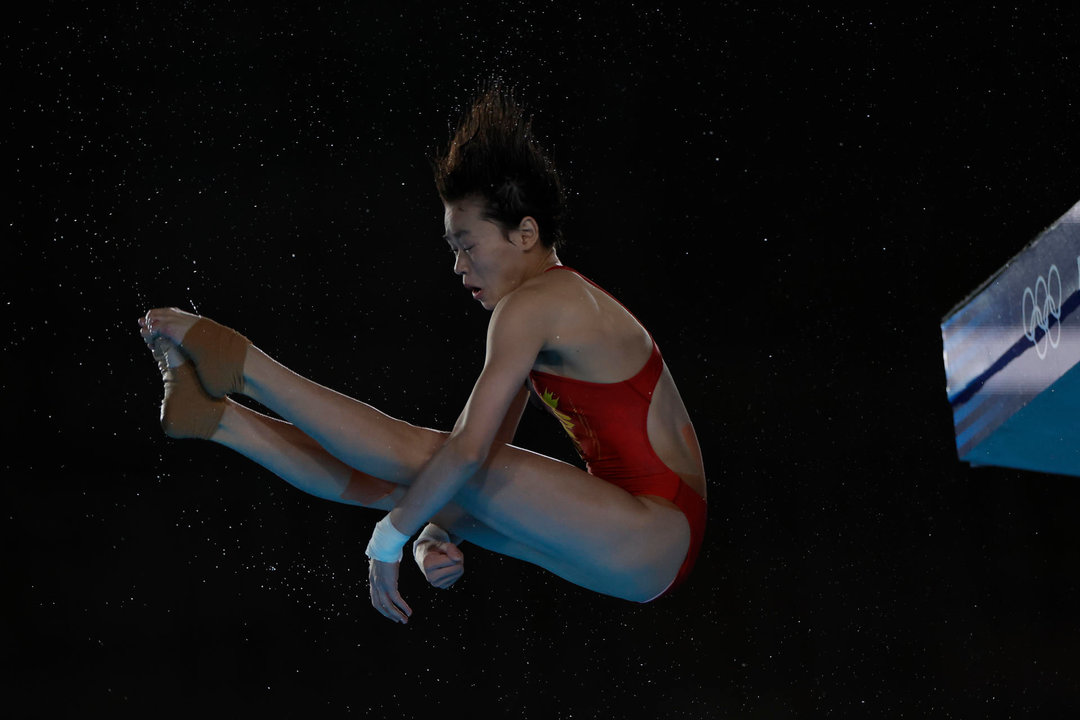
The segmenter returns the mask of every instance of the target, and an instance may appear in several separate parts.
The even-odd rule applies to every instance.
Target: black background
[[[941,357],[941,316],[1080,198],[1080,54],[1075,13],[1032,4],[967,11],[889,3],[872,10],[756,10],[744,4],[602,3],[594,6],[324,4],[124,3],[86,9],[39,2],[4,22],[4,278],[3,620],[0,642],[6,702],[27,716],[105,711],[153,716],[248,713],[409,718],[436,711],[525,718],[1064,717],[1080,707],[1077,479],[963,465],[956,460]],[[573,194],[569,245],[561,257],[619,296],[655,334],[701,436],[711,485],[708,540],[691,583],[668,600],[639,607],[584,591],[531,567],[467,546],[468,576],[449,593],[429,589],[411,566],[401,584],[416,613],[408,627],[390,624],[369,607],[362,549],[377,514],[308,497],[238,456],[208,443],[165,440],[158,428],[159,377],[134,324],[147,307],[177,304],[238,328],[287,366],[416,424],[451,426],[482,361],[485,314],[461,291],[442,241],[442,211],[426,162],[481,79],[496,73],[515,84]],[[516,442],[570,460],[571,449],[558,427],[533,412]]]

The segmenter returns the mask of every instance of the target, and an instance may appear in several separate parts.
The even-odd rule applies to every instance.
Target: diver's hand
[[[414,549],[414,558],[418,566],[430,584],[437,588],[444,589],[451,587],[464,573],[464,555],[458,546],[448,541],[425,540],[416,542]]]
[[[407,623],[412,611],[398,591],[398,583],[400,562],[384,562],[372,559],[369,563],[369,580],[371,601],[373,606],[386,617],[392,620],[403,624]]]

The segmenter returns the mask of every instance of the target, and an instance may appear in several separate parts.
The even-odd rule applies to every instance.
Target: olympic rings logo
[[[1057,348],[1060,341],[1061,328],[1062,283],[1060,273],[1056,265],[1051,266],[1046,278],[1040,275],[1037,280],[1034,290],[1030,287],[1025,288],[1022,299],[1022,319],[1025,337],[1034,344],[1039,358],[1044,358],[1050,347]],[[1043,330],[1042,338],[1036,338],[1036,328]],[[1056,321],[1051,329],[1051,317]]]

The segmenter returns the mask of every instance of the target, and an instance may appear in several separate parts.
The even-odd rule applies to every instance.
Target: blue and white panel
[[[960,459],[973,460],[973,451],[1013,415],[1080,362],[1080,229],[1080,202],[1016,256],[984,286],[945,320],[941,326],[948,398],[953,410],[957,449]]]

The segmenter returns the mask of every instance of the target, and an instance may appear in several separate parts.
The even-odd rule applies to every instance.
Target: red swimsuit
[[[662,595],[669,593],[681,584],[691,571],[703,540],[707,509],[706,502],[658,457],[648,439],[647,417],[652,395],[663,370],[663,360],[654,340],[651,353],[643,368],[628,380],[612,383],[593,383],[537,371],[529,373],[533,389],[572,438],[590,474],[609,482],[634,495],[654,495],[670,500],[684,513],[690,526],[691,540],[686,557],[675,579]],[[602,289],[570,268],[554,266],[572,271],[598,289]]]

